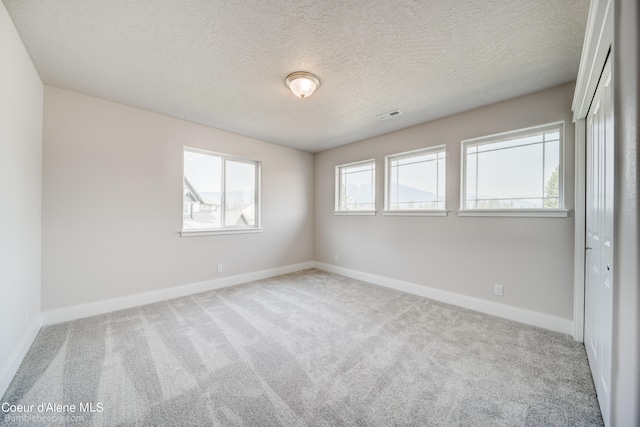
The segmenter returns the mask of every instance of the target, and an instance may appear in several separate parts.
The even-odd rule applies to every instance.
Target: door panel
[[[587,120],[586,228],[585,279],[585,344],[604,421],[608,425],[610,406],[610,389],[612,338],[613,246],[613,203],[614,199],[613,174],[613,156],[614,152],[612,78],[610,61],[606,62]]]

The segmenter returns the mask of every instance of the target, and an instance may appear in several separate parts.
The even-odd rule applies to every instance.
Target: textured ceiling
[[[386,0],[230,0],[47,0],[3,0],[45,84],[61,87],[299,149],[315,152],[575,80],[585,31],[589,0]],[[321,88],[309,99],[297,99],[287,89],[283,80],[290,72],[311,71],[321,78]],[[404,113],[382,122],[375,116],[397,108]]]

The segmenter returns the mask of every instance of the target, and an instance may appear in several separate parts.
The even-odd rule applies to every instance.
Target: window
[[[223,232],[239,232],[258,231],[260,226],[260,193],[260,163],[256,161],[189,148],[184,148],[183,201],[183,235],[194,234],[207,234]]]
[[[386,165],[385,214],[437,214],[446,215],[445,206],[445,185],[446,151],[444,145],[436,147],[387,156]]]
[[[335,213],[375,214],[375,159],[338,166],[336,168],[336,200]]]
[[[519,216],[566,216],[563,198],[563,173],[562,164],[563,142],[563,123],[555,123],[502,134],[462,141],[462,168],[461,213],[480,214],[492,211],[496,214],[511,212]]]

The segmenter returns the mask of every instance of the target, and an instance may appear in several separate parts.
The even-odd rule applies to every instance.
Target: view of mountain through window
[[[375,210],[375,160],[361,162],[337,167],[337,193],[338,191],[336,211],[344,212],[351,211],[371,211]]]
[[[446,159],[445,146],[441,146],[387,157],[387,211],[445,210],[445,191]]]

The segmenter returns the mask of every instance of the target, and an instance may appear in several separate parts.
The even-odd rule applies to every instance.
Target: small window
[[[386,161],[386,170],[385,213],[410,214],[445,212],[445,204],[446,150],[444,145],[435,147],[387,156]]]
[[[205,234],[223,232],[238,232],[257,231],[260,226],[260,193],[260,163],[256,161],[189,148],[184,148],[183,200],[183,234]]]
[[[563,123],[556,123],[492,136],[462,141],[462,169],[461,212],[486,211],[527,212],[534,213],[564,212],[563,187]]]
[[[375,214],[375,159],[338,166],[336,168],[336,200],[335,213]]]

